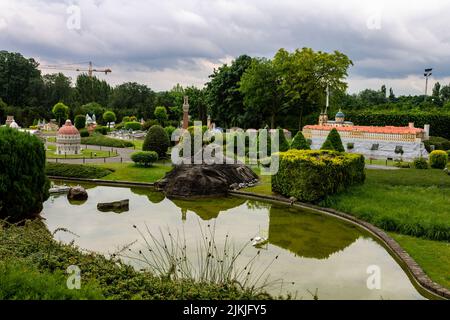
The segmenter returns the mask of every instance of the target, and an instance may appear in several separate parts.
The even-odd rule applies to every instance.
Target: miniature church
[[[61,155],[77,155],[81,153],[81,139],[80,134],[76,127],[72,125],[71,120],[66,120],[65,124],[58,130],[56,142],[57,145],[56,154]]]

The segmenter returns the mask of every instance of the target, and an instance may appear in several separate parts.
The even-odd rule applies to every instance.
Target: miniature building
[[[62,155],[66,154],[69,155],[73,155],[80,154],[81,150],[81,145],[80,147],[81,139],[80,134],[78,130],[72,124],[70,120],[66,120],[65,124],[58,130],[56,142],[57,144],[56,154]]]
[[[423,142],[429,139],[429,125],[425,125],[423,129],[414,127],[414,123],[409,123],[408,127],[383,126],[359,126],[345,120],[345,115],[340,109],[333,121],[329,121],[326,113],[321,113],[318,125],[308,125],[303,128],[303,133],[306,139],[311,140],[311,149],[320,149],[327,137],[330,131],[334,128],[339,132],[343,145],[347,152],[359,153],[369,158],[378,159],[401,159],[410,160],[420,157],[428,157],[428,153],[425,148]]]
[[[43,130],[48,131],[56,131],[60,128],[59,127],[57,123],[56,119],[51,119],[50,122],[46,123],[45,124],[45,119],[42,128]]]

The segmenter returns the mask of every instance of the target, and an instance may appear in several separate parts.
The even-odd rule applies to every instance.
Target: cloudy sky
[[[203,86],[215,67],[241,54],[270,57],[281,47],[291,50],[303,47],[326,51],[340,50],[354,61],[348,80],[350,92],[357,92],[365,87],[378,88],[383,84],[394,89],[395,94],[421,94],[424,90],[423,68],[434,67],[432,82],[450,83],[450,1],[406,1],[316,0],[312,1],[294,0],[77,0],[67,1],[45,0],[0,0],[0,50],[17,51],[28,57],[34,57],[43,65],[64,65],[92,60],[96,67],[110,67],[113,71],[110,75],[98,75],[113,84],[129,81],[145,83],[155,90],[169,89],[175,84]],[[75,77],[76,73],[64,72]]]

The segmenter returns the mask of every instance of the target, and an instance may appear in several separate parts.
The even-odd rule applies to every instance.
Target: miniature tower
[[[183,111],[183,124],[182,128],[184,129],[188,129],[189,117],[188,113],[189,109],[188,96],[184,96]]]

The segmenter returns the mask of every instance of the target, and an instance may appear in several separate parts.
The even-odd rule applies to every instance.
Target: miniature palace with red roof
[[[327,137],[330,131],[334,128],[339,132],[343,145],[347,152],[363,154],[366,158],[379,159],[387,159],[398,160],[396,159],[410,160],[421,157],[428,158],[428,153],[424,146],[424,141],[429,139],[429,134],[430,126],[426,125],[422,128],[414,128],[414,122],[405,127],[389,126],[358,126],[349,121],[345,121],[345,114],[340,110],[335,116],[335,120],[328,120],[328,115],[324,112],[319,115],[319,123],[316,125],[308,125],[303,128],[303,134],[311,143],[311,149],[320,149]]]

